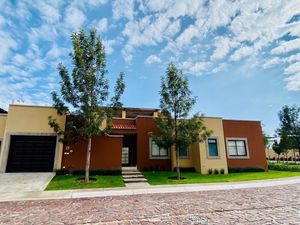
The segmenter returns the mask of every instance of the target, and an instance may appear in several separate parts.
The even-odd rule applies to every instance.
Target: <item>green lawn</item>
[[[92,176],[90,177],[95,178],[98,179],[94,182],[91,182],[86,184],[84,183],[80,183],[76,182],[77,179],[84,176],[72,175],[60,175],[54,177],[47,187],[46,190],[62,190],[73,189],[94,188],[100,188],[119,187],[123,187],[125,186],[121,176]]]
[[[176,180],[168,179],[168,177],[176,176],[176,172],[143,172],[144,177],[146,178],[151,185],[175,184],[183,184],[198,183],[221,182],[241,181],[252,180],[261,180],[266,179],[279,178],[295,176],[300,176],[300,172],[280,171],[276,171],[270,170],[267,172],[255,172],[233,173],[224,175],[218,174],[220,175],[202,175],[196,172],[182,172],[180,176],[187,178],[183,180]]]

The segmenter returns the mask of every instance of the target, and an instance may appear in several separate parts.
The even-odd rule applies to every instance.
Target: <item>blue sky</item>
[[[188,76],[193,94],[199,98],[193,111],[203,113],[207,116],[214,116],[233,119],[261,120],[268,134],[272,135],[278,124],[277,113],[284,104],[300,104],[300,0],[270,0],[258,1],[254,0],[234,1],[217,0],[213,1],[182,0],[119,0],[115,1],[97,0],[64,1],[56,0],[46,1],[42,0],[36,1],[30,0],[14,1],[0,0],[0,107],[6,109],[13,100],[31,104],[52,105],[50,92],[59,89],[59,77],[56,68],[59,62],[69,63],[68,54],[71,50],[70,35],[80,27],[87,29],[95,27],[101,36],[106,47],[108,70],[112,88],[119,71],[126,72],[126,90],[122,99],[125,106],[138,107],[159,107],[159,98],[160,78],[165,72],[168,62],[172,60]]]

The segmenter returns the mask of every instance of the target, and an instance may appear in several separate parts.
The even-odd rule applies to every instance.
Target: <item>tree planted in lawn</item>
[[[280,122],[280,127],[277,131],[278,136],[280,136],[282,140],[283,138],[284,144],[286,149],[288,149],[292,150],[294,154],[294,159],[295,157],[295,151],[298,151],[300,154],[300,108],[295,105],[290,107],[291,106],[284,105],[278,114]]]
[[[196,98],[192,96],[191,91],[190,91],[187,78],[183,75],[181,70],[178,70],[174,64],[170,63],[166,72],[166,76],[161,77],[161,89],[160,93],[161,97],[160,102],[161,114],[155,119],[157,127],[159,131],[159,136],[152,135],[154,141],[158,146],[159,148],[170,149],[174,148],[176,153],[176,167],[177,179],[180,179],[180,171],[179,150],[189,148],[187,147],[194,143],[204,141],[212,133],[204,126],[202,118],[197,114],[193,115],[192,118],[188,119],[189,114],[196,101]]]
[[[104,135],[110,132],[111,125],[111,121],[113,110],[119,110],[122,106],[120,100],[125,88],[123,72],[119,74],[115,88],[115,95],[111,100],[109,107],[104,106],[108,99],[109,93],[109,84],[106,76],[107,72],[106,67],[105,51],[104,46],[101,41],[100,37],[96,35],[96,30],[91,29],[87,36],[82,28],[79,31],[72,34],[73,51],[70,55],[73,66],[71,72],[61,63],[58,66],[59,74],[62,80],[61,82],[60,97],[56,92],[52,92],[52,97],[54,102],[54,106],[59,114],[65,114],[71,112],[71,119],[68,119],[66,125],[66,132],[63,132],[55,119],[49,117],[49,124],[57,132],[59,136],[65,139],[71,139],[76,141],[80,139],[87,140],[85,172],[85,181],[89,183],[89,175],[91,151],[92,140],[92,136],[97,135]]]

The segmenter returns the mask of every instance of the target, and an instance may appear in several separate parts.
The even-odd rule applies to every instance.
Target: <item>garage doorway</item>
[[[8,159],[7,163],[6,172],[52,172],[54,167],[55,152],[56,150],[57,136],[42,136],[20,135],[10,135],[10,143]]]

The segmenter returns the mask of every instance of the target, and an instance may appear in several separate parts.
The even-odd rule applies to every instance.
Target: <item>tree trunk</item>
[[[89,181],[89,176],[90,164],[91,148],[91,136],[88,137],[88,142],[86,156],[85,174],[85,182],[88,183]]]
[[[296,164],[296,150],[294,148],[293,151],[294,161]]]
[[[176,149],[176,166],[177,180],[180,180],[180,165],[179,150],[177,146],[176,145],[175,151]]]

